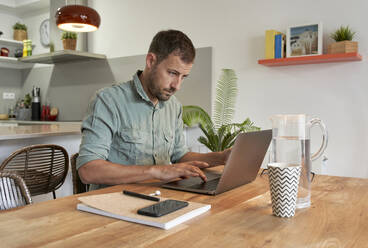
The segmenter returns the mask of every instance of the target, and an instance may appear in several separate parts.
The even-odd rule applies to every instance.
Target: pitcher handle
[[[317,159],[322,155],[326,148],[328,143],[328,133],[325,124],[318,118],[314,118],[309,121],[310,127],[311,128],[316,125],[318,125],[319,126],[321,130],[323,135],[322,139],[322,143],[318,151],[312,155],[311,156],[311,161],[313,161]]]

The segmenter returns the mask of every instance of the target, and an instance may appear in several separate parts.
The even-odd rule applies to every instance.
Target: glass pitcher
[[[272,125],[272,130],[273,136],[270,157],[270,163],[280,163],[301,164],[302,168],[298,189],[297,208],[305,208],[310,206],[311,202],[310,198],[311,192],[311,163],[322,155],[327,146],[328,140],[328,135],[327,130],[323,122],[319,119],[315,118],[308,120],[308,116],[304,114],[293,114],[291,115],[275,115],[271,117]],[[311,154],[310,147],[310,128],[317,125],[321,128],[322,134],[322,143],[317,153]]]

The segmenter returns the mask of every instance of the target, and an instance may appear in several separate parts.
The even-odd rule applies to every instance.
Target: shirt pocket
[[[136,164],[138,158],[141,158],[145,153],[145,144],[147,141],[147,134],[137,129],[123,129],[117,133],[117,140],[116,138],[117,143],[115,145],[118,150],[120,154],[119,158],[120,157],[124,160],[128,160],[127,163],[132,164]]]
[[[172,152],[173,154],[174,142],[174,136],[172,131],[170,130],[165,130],[164,132],[165,148],[166,151],[165,152],[171,157]]]
[[[118,132],[118,134],[125,143],[141,144],[145,142],[145,137],[144,133],[137,129],[123,129],[122,131]]]

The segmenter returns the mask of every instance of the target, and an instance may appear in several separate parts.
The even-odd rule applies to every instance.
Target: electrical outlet
[[[3,99],[15,99],[15,93],[11,92],[3,92]]]

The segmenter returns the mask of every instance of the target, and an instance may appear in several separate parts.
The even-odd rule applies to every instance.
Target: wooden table
[[[361,248],[368,247],[368,179],[360,179],[324,176],[316,176],[313,186],[312,197],[312,205],[309,209],[298,210],[293,218],[281,218],[273,216],[271,210],[267,176],[263,175],[258,177],[255,182],[216,196],[208,196],[164,189],[160,189],[164,197],[212,204],[212,209],[208,212],[187,222],[167,231],[152,227],[122,221],[76,210],[77,199],[78,195],[53,200],[0,213],[0,247],[142,247],[275,247],[279,248],[292,247],[326,248],[353,247]],[[121,185],[82,194],[87,195],[120,191],[124,189],[132,190],[143,193],[150,193],[157,190],[157,186],[150,184],[134,184],[129,185]]]

